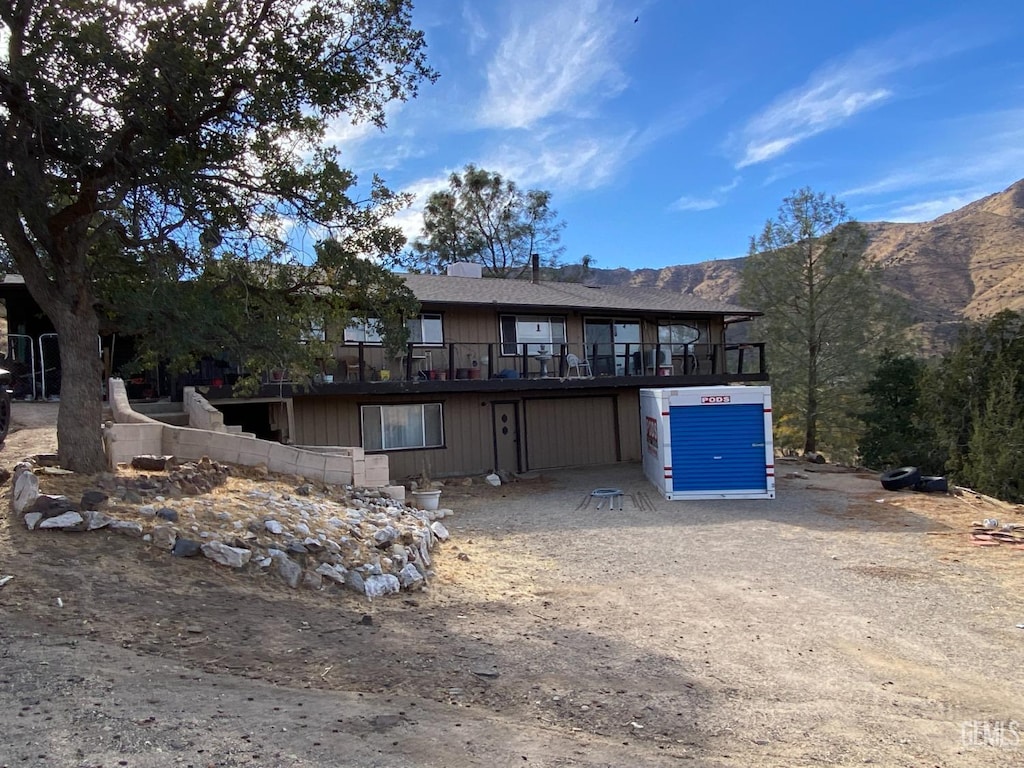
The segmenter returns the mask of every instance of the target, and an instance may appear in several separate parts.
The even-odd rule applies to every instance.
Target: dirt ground
[[[8,513],[0,514],[0,574],[15,577],[0,589],[0,766],[584,766],[1021,765],[1024,761],[1024,628],[1024,550],[971,545],[969,522],[991,516],[1024,523],[1015,510],[977,498],[885,492],[870,474],[784,463],[773,501],[666,502],[632,465],[559,472],[501,488],[451,485],[443,492],[452,538],[435,556],[436,577],[427,591],[368,603],[349,593],[291,590],[275,579],[237,574],[206,561],[176,560],[136,540],[110,534],[29,532]],[[9,467],[25,454],[54,451],[53,404],[14,404],[14,429],[0,453],[0,463]],[[588,490],[608,485],[626,491],[624,510],[597,509]]]

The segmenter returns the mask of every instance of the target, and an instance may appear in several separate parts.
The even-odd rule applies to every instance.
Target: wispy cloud
[[[622,165],[635,151],[632,131],[617,135],[598,136],[555,134],[539,135],[529,142],[509,142],[494,148],[483,165],[517,181],[521,187],[552,188],[556,191],[595,189],[608,182]]]
[[[479,122],[486,127],[511,128],[529,128],[553,114],[586,112],[585,103],[591,99],[604,99],[621,91],[626,86],[626,78],[617,61],[622,49],[616,42],[614,32],[620,25],[622,14],[614,11],[606,0],[565,0],[555,3],[515,3],[511,24],[487,70],[487,88],[478,115]]]
[[[434,176],[420,179],[404,187],[400,192],[412,195],[412,202],[410,206],[391,217],[389,224],[398,227],[410,242],[422,233],[423,225],[423,212],[427,200],[431,193],[447,188],[450,171]]]
[[[669,208],[680,211],[704,211],[713,209],[722,206],[722,200],[711,198],[699,198],[684,196],[674,202]]]
[[[948,211],[945,206],[976,199],[1024,176],[1024,108],[971,115],[951,120],[941,127],[941,139],[920,149],[919,157],[900,157],[900,168],[842,191],[839,196],[843,198],[866,198],[869,202],[858,207],[863,211],[879,211],[890,221],[922,221]],[[892,200],[891,195],[898,195],[900,199]]]
[[[731,182],[719,186],[714,189],[711,195],[704,197],[682,196],[675,201],[669,206],[671,210],[682,211],[705,211],[720,207],[724,204],[729,193],[736,189],[742,181],[742,177],[736,176]]]
[[[958,37],[933,29],[921,29],[896,36],[878,44],[862,48],[843,58],[830,62],[811,75],[805,84],[780,96],[765,109],[751,118],[730,140],[739,157],[735,167],[743,168],[779,157],[801,142],[823,132],[837,128],[861,112],[878,107],[896,96],[899,88],[895,74],[939,58],[945,58],[979,43],[969,35]]]
[[[463,5],[462,15],[466,30],[468,34],[468,49],[471,55],[476,54],[490,37],[485,24],[479,13],[479,9],[472,2],[465,2]]]
[[[954,194],[934,199],[925,200],[897,207],[891,211],[890,215],[886,216],[886,220],[899,223],[907,223],[928,221],[953,211],[977,200],[992,190],[982,191],[975,190],[966,193]]]

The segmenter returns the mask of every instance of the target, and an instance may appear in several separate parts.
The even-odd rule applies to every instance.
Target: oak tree
[[[157,275],[168,281],[198,277],[223,258],[268,265],[309,261],[294,249],[292,233],[311,229],[316,240],[333,240],[345,253],[382,258],[396,255],[403,242],[386,218],[406,202],[376,179],[364,189],[322,140],[330,120],[367,121],[384,128],[386,103],[414,96],[419,84],[436,76],[426,63],[423,35],[412,27],[409,0],[319,0],[315,4],[278,0],[61,0],[6,0],[0,4],[0,232],[4,254],[55,327],[60,340],[62,384],[58,429],[60,461],[70,469],[89,473],[102,469],[100,367],[97,350],[99,282],[115,274],[126,284],[143,284]],[[347,284],[347,276],[334,272],[333,279]]]

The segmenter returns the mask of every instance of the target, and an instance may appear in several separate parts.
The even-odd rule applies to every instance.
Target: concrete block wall
[[[182,460],[198,460],[205,456],[212,460],[248,466],[263,464],[273,473],[297,475],[327,483],[365,487],[384,487],[390,485],[388,456],[384,455],[366,456],[361,447],[340,447],[318,450],[307,449],[225,432],[168,425],[132,410],[122,379],[110,379],[108,389],[114,423],[105,427],[104,434],[108,463],[113,470],[120,463],[130,462],[134,456],[143,454],[172,455]],[[203,400],[200,394],[193,392],[192,398]]]
[[[211,431],[223,432],[227,431],[224,421],[224,414],[213,406],[203,397],[196,392],[195,387],[184,387],[183,394],[184,409],[188,417],[190,427]]]

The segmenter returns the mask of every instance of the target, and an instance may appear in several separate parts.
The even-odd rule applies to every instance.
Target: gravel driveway
[[[11,525],[0,529],[0,570],[17,574],[0,594],[0,765],[492,766],[775,766],[830,765],[941,766],[1022,765],[1024,662],[1022,551],[972,547],[966,534],[971,517],[992,516],[960,499],[883,491],[872,476],[803,465],[781,468],[777,500],[664,502],[633,465],[561,472],[499,488],[451,485],[444,493],[452,539],[436,557],[437,579],[424,595],[366,603],[349,596],[303,592],[159,555],[124,552],[138,541],[85,536],[33,538]],[[612,485],[625,491],[624,510],[597,509],[589,490]],[[54,610],[52,594],[63,594],[63,608]]]
[[[882,491],[874,476],[796,465],[803,477],[781,477],[777,500],[664,502],[633,466],[559,473],[554,484],[506,504],[478,503],[457,517],[456,536],[495,538],[513,566],[504,565],[510,586],[501,597],[531,608],[516,610],[520,638],[496,654],[512,676],[533,676],[536,714],[678,754],[727,765],[1024,765],[1024,694],[1024,602],[1021,591],[1024,553],[971,548],[964,533],[973,510],[954,498]],[[600,486],[620,487],[626,494],[623,512],[597,508],[584,490]],[[504,634],[504,622],[489,622],[481,634]]]

